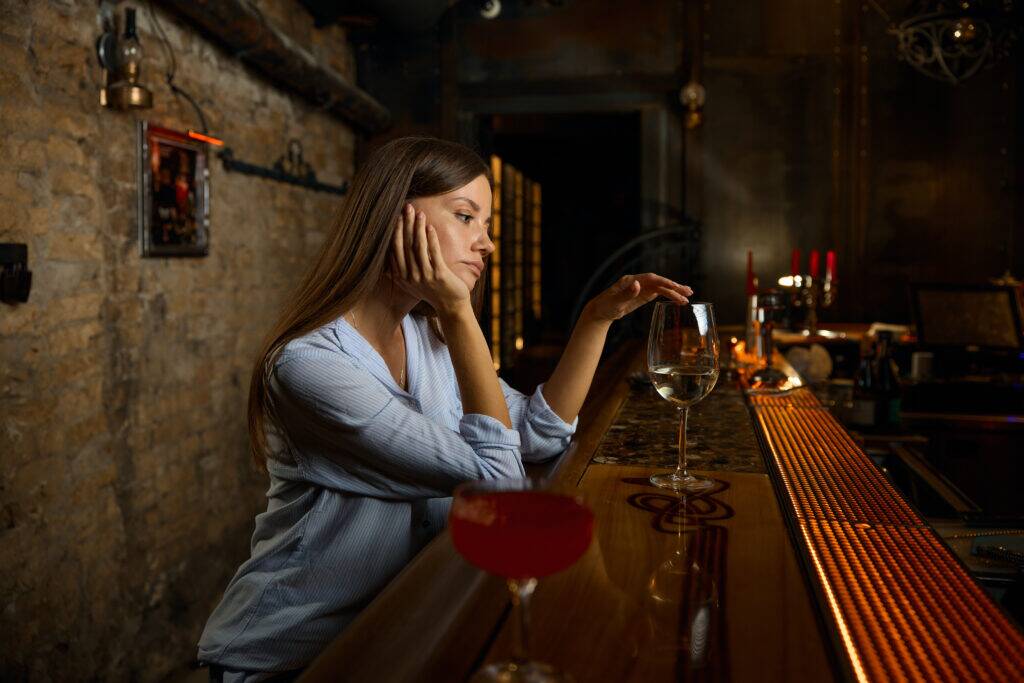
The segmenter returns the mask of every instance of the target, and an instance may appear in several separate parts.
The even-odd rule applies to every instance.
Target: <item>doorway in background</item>
[[[495,214],[500,223],[499,279],[491,273],[492,292],[485,313],[494,356],[505,380],[522,391],[530,391],[553,371],[575,322],[571,318],[578,298],[589,278],[610,254],[639,234],[642,222],[640,113],[632,112],[514,114],[479,116],[480,148],[500,175]]]

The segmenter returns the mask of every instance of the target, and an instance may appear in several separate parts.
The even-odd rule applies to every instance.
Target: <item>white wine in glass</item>
[[[683,305],[670,302],[658,302],[655,306],[648,345],[648,374],[655,388],[661,396],[675,405],[680,411],[678,442],[678,463],[675,472],[652,475],[649,480],[658,487],[693,493],[707,490],[713,486],[713,480],[691,476],[686,470],[686,433],[688,408],[706,397],[713,390],[719,375],[719,344],[712,305],[707,303],[694,303]]]

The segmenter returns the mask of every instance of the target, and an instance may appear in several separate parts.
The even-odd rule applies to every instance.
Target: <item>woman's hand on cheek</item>
[[[469,302],[470,292],[466,284],[448,266],[443,257],[436,231],[433,226],[427,225],[425,213],[415,211],[411,204],[407,204],[396,224],[392,240],[391,267],[395,282],[408,294],[426,301],[439,313],[457,309],[461,304]]]
[[[589,315],[595,320],[609,323],[628,314],[659,296],[663,296],[671,301],[682,304],[688,303],[687,297],[693,294],[693,289],[653,273],[624,276],[615,284],[588,302],[584,314]]]

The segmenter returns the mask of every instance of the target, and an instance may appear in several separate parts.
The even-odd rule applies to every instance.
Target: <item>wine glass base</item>
[[[696,493],[708,490],[714,486],[714,480],[690,475],[680,475],[677,471],[665,474],[658,474],[652,475],[649,479],[653,485],[663,488],[691,493]]]
[[[573,678],[567,674],[556,669],[545,663],[532,661],[506,661],[488,665],[477,671],[471,679],[471,683],[573,683]]]

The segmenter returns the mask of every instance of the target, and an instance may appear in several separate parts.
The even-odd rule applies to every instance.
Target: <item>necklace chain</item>
[[[400,370],[400,376],[398,382],[399,386],[404,389],[405,383],[405,368],[404,355],[403,358],[403,362],[402,366]],[[357,326],[356,321],[355,315],[353,310],[349,310],[348,314],[351,324],[356,331],[359,332],[358,324]]]

